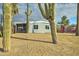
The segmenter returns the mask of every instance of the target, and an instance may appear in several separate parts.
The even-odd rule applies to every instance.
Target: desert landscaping
[[[35,4],[29,3],[1,3],[0,6],[0,56],[78,56],[79,54],[79,3],[74,4],[70,3],[72,4],[65,4],[49,3],[42,3],[44,4],[40,3]],[[73,13],[72,11],[73,9]]]
[[[58,33],[58,41],[57,39],[58,43],[57,44],[53,44],[51,39],[51,35],[49,33],[47,34],[37,34],[27,33],[29,34],[23,33],[14,33],[16,34],[12,34],[11,37],[11,51],[7,52],[3,52],[2,49],[2,38],[0,38],[0,55],[4,56],[3,55],[5,56],[6,55],[10,56],[11,55],[15,56],[13,55],[17,56],[15,55],[19,56],[23,55],[21,56],[32,56],[30,55],[35,56],[51,56],[54,55],[52,56],[56,55],[55,56],[59,55],[62,56],[67,55],[67,56],[71,55],[72,56],[79,55],[79,45],[78,47],[79,43],[79,36],[75,36],[75,34],[69,33]]]

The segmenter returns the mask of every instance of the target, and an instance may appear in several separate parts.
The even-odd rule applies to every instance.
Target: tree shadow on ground
[[[0,52],[4,52],[2,47],[1,49],[0,47]]]
[[[65,36],[76,36],[75,33],[61,33]]]
[[[54,42],[44,41],[40,40],[28,39],[16,37],[11,36],[13,37],[10,38],[13,38],[23,40],[34,41],[39,42],[48,43],[52,43]]]

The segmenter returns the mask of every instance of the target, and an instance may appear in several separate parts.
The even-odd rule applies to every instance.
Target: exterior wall
[[[30,25],[29,30],[30,33],[49,33],[50,31],[50,27],[48,23],[30,23],[32,24],[28,24]],[[38,25],[38,29],[34,29],[34,25]],[[49,27],[49,29],[46,29],[45,26],[48,25]]]
[[[33,23],[30,23],[29,26],[29,33],[33,33]]]
[[[41,22],[37,21],[39,22],[30,22],[29,25],[29,33],[50,33],[51,30],[50,29],[49,23],[44,21],[45,22]],[[34,29],[34,25],[38,25],[38,29]],[[48,25],[49,27],[49,29],[46,29],[45,26]],[[24,23],[15,23],[15,25],[18,24],[26,24]],[[17,32],[17,25],[15,29],[16,29]]]
[[[33,27],[33,32],[36,33],[44,33],[45,32],[44,28],[44,24],[40,23],[36,23],[33,25],[38,25],[38,29],[34,29]]]
[[[44,25],[45,33],[50,33],[51,32],[50,28],[50,24],[49,23],[45,23]],[[49,29],[45,29],[46,24],[47,25],[49,26]]]

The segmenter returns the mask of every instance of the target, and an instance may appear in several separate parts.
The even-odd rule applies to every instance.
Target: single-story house
[[[50,26],[48,21],[30,21],[29,24],[29,33],[50,33],[51,29],[50,31]],[[25,32],[26,30],[26,22],[14,22],[14,26],[15,32]]]

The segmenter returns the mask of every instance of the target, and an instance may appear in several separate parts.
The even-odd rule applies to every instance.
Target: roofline
[[[31,21],[28,23],[50,23],[47,21]],[[14,24],[20,24],[25,23],[27,22],[14,22]]]

